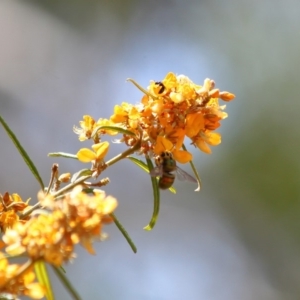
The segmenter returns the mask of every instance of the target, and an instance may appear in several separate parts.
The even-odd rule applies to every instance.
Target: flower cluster
[[[206,153],[211,153],[210,145],[214,146],[220,144],[221,138],[219,133],[214,132],[220,125],[220,121],[226,118],[227,114],[223,111],[226,105],[219,106],[219,99],[226,101],[230,101],[235,97],[232,93],[226,92],[221,92],[216,88],[213,80],[205,79],[203,85],[196,85],[187,77],[183,75],[176,76],[174,73],[168,73],[162,81],[158,82],[151,81],[148,90],[144,90],[135,81],[131,80],[145,94],[142,98],[140,103],[135,105],[124,102],[120,105],[116,105],[114,109],[114,113],[109,120],[104,119],[100,119],[96,122],[91,116],[84,116],[84,120],[80,122],[81,128],[74,128],[74,131],[78,134],[81,141],[85,139],[92,138],[98,142],[103,134],[116,134],[116,131],[100,130],[92,137],[92,133],[98,126],[119,126],[135,134],[134,135],[125,133],[120,141],[131,147],[140,141],[141,143],[137,153],[148,155],[160,155],[164,150],[172,151],[175,159],[181,163],[185,163],[193,159],[190,152],[181,150],[185,136],[190,138],[192,144],[201,150]]]
[[[28,268],[23,271],[24,267],[22,265],[14,264],[9,264],[8,260],[5,257],[1,252],[0,255],[0,288],[1,296],[5,298],[5,294],[10,295],[22,295],[31,297],[33,299],[41,299],[44,295],[45,291],[41,284],[34,282],[35,276],[32,266]]]
[[[73,129],[81,141],[92,139],[94,143],[91,148],[81,148],[76,155],[61,152],[50,155],[75,158],[85,163],[91,163],[91,168],[81,170],[73,174],[65,173],[59,176],[59,165],[53,164],[49,185],[46,189],[35,167],[30,169],[40,183],[43,190],[38,195],[38,203],[31,207],[28,204],[29,200],[24,202],[18,194],[0,194],[0,229],[3,234],[0,247],[5,249],[7,256],[0,252],[0,297],[24,295],[36,299],[41,299],[51,288],[47,284],[48,278],[38,270],[37,263],[50,263],[58,270],[62,265],[71,261],[75,256],[75,244],[81,244],[90,254],[94,254],[93,242],[105,238],[101,227],[113,221],[125,237],[134,252],[138,251],[125,229],[114,214],[117,203],[116,199],[95,188],[109,183],[109,178],[103,178],[98,182],[90,182],[89,179],[99,176],[106,168],[124,158],[129,158],[150,174],[154,193],[154,208],[151,220],[144,229],[151,230],[156,222],[159,210],[159,189],[171,189],[176,176],[182,180],[198,183],[196,191],[200,190],[201,180],[191,161],[193,155],[185,148],[184,139],[188,137],[193,145],[206,153],[211,153],[210,147],[221,143],[221,135],[215,131],[220,125],[220,121],[226,118],[225,105],[219,106],[219,99],[228,102],[236,97],[230,92],[222,92],[216,88],[213,80],[205,79],[203,85],[197,85],[184,75],[177,76],[169,72],[161,82],[151,81],[146,91],[133,80],[129,79],[144,94],[139,104],[122,103],[114,107],[114,111],[109,119],[101,119],[97,121],[88,115],[84,116],[79,126]],[[129,148],[109,160],[105,160],[110,144],[102,139],[103,135],[115,135],[119,133],[123,135],[119,141]],[[197,179],[177,167],[176,161],[180,163],[190,162]],[[32,163],[14,136],[7,130],[26,162]],[[28,259],[23,265],[9,263],[7,259],[21,256]],[[147,164],[130,156],[134,153],[145,156]],[[44,285],[35,282],[34,265],[39,279]],[[0,121],[3,126],[7,127],[0,115]],[[155,168],[151,161],[155,155]],[[61,188],[62,183],[67,185]]]
[[[6,192],[3,196],[0,193],[0,228],[1,232],[5,232],[7,228],[11,228],[15,223],[19,221],[19,214],[24,212],[27,207],[28,209],[28,203],[30,199],[28,199],[25,203],[19,195],[15,193],[11,195],[10,194]]]
[[[92,245],[93,240],[101,238],[101,233],[102,225],[113,221],[108,215],[113,212],[117,205],[116,199],[110,196],[105,196],[104,191],[94,191],[94,195],[90,196],[81,191],[81,187],[77,186],[73,191],[62,199],[55,201],[52,196],[45,196],[41,191],[38,195],[42,206],[50,212],[34,216],[24,224],[16,223],[12,229],[8,229],[3,237],[6,246],[6,252],[12,256],[25,254],[35,261],[41,259],[56,266],[60,266],[64,262],[71,260],[74,256],[74,248],[75,244],[80,243],[86,248],[89,253],[93,254],[94,252]]]

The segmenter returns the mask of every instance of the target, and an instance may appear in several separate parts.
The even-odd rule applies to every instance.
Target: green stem
[[[129,78],[126,80],[132,83],[141,91],[145,94],[152,98],[153,99],[157,99],[157,97],[153,96],[150,92],[146,90],[142,87],[134,80],[130,78]]]
[[[69,292],[72,295],[73,299],[77,300],[81,300],[81,298],[80,296],[72,285],[71,283],[62,271],[60,267],[56,267],[52,266],[52,268],[57,276],[58,276],[61,281],[65,287]]]
[[[135,254],[137,251],[137,249],[135,245],[130,237],[128,233],[122,225],[117,218],[114,213],[112,213],[109,215],[113,218],[114,222],[119,230],[120,230],[122,234],[125,238],[133,251]]]
[[[137,150],[141,147],[141,141],[139,140],[136,144],[127,150],[123,152],[106,162],[106,165],[109,166],[113,165],[114,164],[120,160],[125,158],[136,151]]]
[[[70,190],[76,186],[77,185],[83,182],[91,177],[91,175],[89,175],[81,177],[74,182],[64,187],[58,191],[52,194],[53,197],[56,198],[62,194]],[[43,206],[39,203],[37,203],[29,209],[23,214],[20,215],[20,219],[22,219],[26,217],[31,214],[34,210],[41,208]]]
[[[189,162],[194,173],[195,174],[198,185],[197,189],[194,191],[200,191],[202,183],[201,185],[201,179],[195,166],[193,162],[194,161],[191,161]],[[182,144],[182,146],[183,150],[187,151],[187,150],[184,144]]]
[[[106,162],[106,167],[110,166],[114,164],[120,160],[125,158],[129,155],[133,153],[140,148],[141,144],[141,143],[140,139],[135,145],[123,152]],[[92,177],[92,175],[87,175],[77,179],[76,181],[64,187],[51,195],[55,198],[74,188],[76,186],[82,183],[88,179]],[[33,211],[42,207],[40,203],[36,203],[36,204],[26,211],[24,214],[20,215],[21,220],[22,219],[26,217],[32,213]]]
[[[142,229],[149,231],[153,229],[155,225],[159,215],[160,203],[160,191],[158,186],[158,182],[156,178],[157,177],[150,177],[151,179],[153,191],[154,200],[153,207],[153,211],[151,219],[148,225],[147,225]],[[153,164],[150,158],[148,157],[146,157],[147,165],[148,165],[149,173],[153,168]]]

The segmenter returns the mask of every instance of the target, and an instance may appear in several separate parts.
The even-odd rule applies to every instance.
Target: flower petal
[[[42,284],[36,283],[31,283],[29,284],[28,285],[27,283],[25,292],[30,298],[35,299],[42,299],[44,297],[45,293],[45,288],[40,285]]]
[[[99,160],[103,159],[106,155],[108,151],[109,147],[109,142],[105,141],[106,142],[103,142],[92,145],[93,150],[96,152],[97,160]]]
[[[206,143],[202,138],[198,138],[200,139],[197,139],[195,143],[200,150],[208,154],[211,154],[212,152],[208,145]]]
[[[156,144],[154,149],[154,153],[159,154],[167,150],[167,151],[172,149],[173,147],[173,145],[171,141],[162,136],[158,136],[156,140]]]
[[[202,113],[201,112],[197,112],[199,113],[188,114],[186,118],[186,135],[191,138],[196,136],[202,128],[203,130],[204,128],[204,117]]]
[[[181,150],[174,150],[173,153],[174,159],[180,163],[182,163],[183,164],[188,162],[192,160],[193,157],[191,153],[187,151]]]
[[[87,148],[83,148],[79,150],[76,155],[79,161],[84,162],[86,163],[91,162],[91,161],[96,159],[96,154],[91,150]]]
[[[224,101],[230,101],[235,98],[235,95],[229,92],[225,91],[224,91],[220,93],[219,98],[223,100]]]
[[[210,132],[204,135],[206,136],[203,137],[205,141],[206,142],[211,145],[215,146],[220,144],[221,142],[221,135],[218,133],[214,132]]]
[[[177,78],[175,74],[171,72],[169,72],[163,80],[164,81],[162,81],[166,88],[166,89],[170,90],[175,88],[177,85]]]

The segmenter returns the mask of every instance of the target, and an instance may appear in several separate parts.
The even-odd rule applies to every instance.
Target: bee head
[[[159,156],[158,154],[155,159],[157,165],[161,165],[164,161],[166,159],[172,159],[173,157],[173,156],[172,152],[168,151],[166,151],[162,152]]]
[[[159,155],[164,159],[165,158],[173,158],[172,152],[171,151],[167,151],[167,150],[163,152]]]

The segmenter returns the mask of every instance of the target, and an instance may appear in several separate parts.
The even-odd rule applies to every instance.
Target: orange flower
[[[226,101],[230,101],[234,99],[235,97],[235,95],[231,93],[224,91],[220,93],[219,98],[223,99],[221,100],[228,102]]]
[[[187,161],[191,158],[182,153],[180,149],[185,136],[189,137],[195,145],[206,153],[210,152],[208,145],[220,143],[220,134],[211,135],[211,132],[217,129],[220,125],[220,121],[226,118],[227,114],[223,111],[225,106],[219,106],[219,99],[229,101],[233,99],[234,95],[228,92],[223,92],[215,87],[215,82],[207,77],[204,81],[203,86],[195,84],[186,75],[176,75],[170,71],[162,81],[151,81],[147,91],[145,90],[132,79],[129,80],[145,94],[138,105],[132,105],[124,102],[119,106],[115,106],[114,112],[110,120],[115,123],[121,123],[126,129],[130,128],[134,129],[136,133],[142,137],[141,144],[141,148],[137,152],[156,154],[161,151],[166,146],[161,146],[158,137],[164,137],[169,140],[172,144],[171,148],[175,158],[179,161]],[[130,146],[133,144],[128,142],[129,138],[125,135],[121,141]],[[174,131],[178,137],[174,137]]]
[[[186,130],[186,135],[191,138],[195,136],[202,130],[206,127],[204,127],[205,122],[204,117],[201,111],[200,112],[189,114],[187,115],[186,120],[186,125],[185,132]]]
[[[14,264],[9,264],[8,260],[5,257],[3,253],[0,253],[0,295],[9,294],[15,296],[27,296],[33,299],[42,299],[45,294],[45,289],[38,282],[34,282],[35,274],[32,267],[28,268],[25,272],[21,272],[22,268],[22,265]]]
[[[186,163],[192,160],[192,155],[191,153],[187,151],[181,150],[178,148],[174,147],[173,143],[169,140],[161,136],[158,136],[156,142],[156,144],[153,151],[154,151],[155,154],[159,155],[163,152],[165,151],[169,151],[173,153],[173,156],[175,160],[181,163]]]
[[[151,82],[150,90],[153,94],[155,87],[160,89],[164,86],[164,90],[157,99],[148,100],[147,104],[151,103],[150,105],[155,108],[160,107],[152,111],[158,115],[154,116],[157,121],[156,125],[157,131],[156,135],[151,129],[151,136],[165,136],[170,139],[168,133],[173,131],[175,132],[180,129],[185,131],[185,135],[193,140],[197,139],[197,144],[202,145],[202,138],[204,143],[216,145],[220,142],[220,134],[212,135],[216,138],[207,138],[208,134],[207,130],[211,131],[217,129],[220,125],[219,121],[227,117],[227,113],[221,112],[226,106],[220,106],[218,102],[218,96],[233,98],[234,94],[223,93],[216,89],[214,81],[210,79],[206,78],[202,87],[193,83],[189,78],[183,75],[176,76],[170,72],[162,82]],[[201,146],[199,148],[208,153],[207,147]],[[174,149],[179,150],[178,145]],[[153,152],[157,152],[156,147]],[[174,146],[174,139],[172,140]]]
[[[126,122],[126,121],[128,117],[128,106],[131,106],[128,104],[123,102],[121,106],[117,105],[115,105],[114,109],[114,113],[110,118],[110,120],[114,123],[121,123]]]
[[[211,154],[211,150],[208,145],[216,146],[217,145],[221,143],[221,135],[218,133],[211,132],[207,130],[208,131],[202,132],[200,136],[197,136],[192,139],[194,144],[202,151],[208,154]]]
[[[111,220],[106,216],[114,211],[117,205],[116,199],[110,196],[106,196],[104,192],[100,191],[95,191],[94,195],[90,196],[82,192],[82,188],[77,186],[73,191],[62,199],[55,201],[50,195],[45,196],[43,192],[38,193],[38,197],[42,206],[50,210],[50,213],[36,216],[24,224],[16,223],[12,229],[8,229],[3,238],[7,246],[5,251],[11,255],[18,255],[26,253],[32,260],[42,259],[56,266],[60,266],[64,262],[74,259],[74,247],[77,243],[81,243],[85,247],[89,253],[94,253],[92,243],[95,239],[99,240],[101,237],[102,226]]]
[[[2,232],[5,232],[7,228],[11,228],[19,219],[19,217],[14,210],[8,210],[10,211],[2,212],[0,215],[0,227]]]
[[[0,193],[0,228],[2,232],[5,232],[7,228],[11,228],[15,223],[19,221],[19,217],[18,213],[23,212],[28,208],[28,203],[30,199],[29,199],[25,202],[23,202],[22,198],[17,194],[15,193],[11,195],[10,194],[6,192],[3,197]]]

